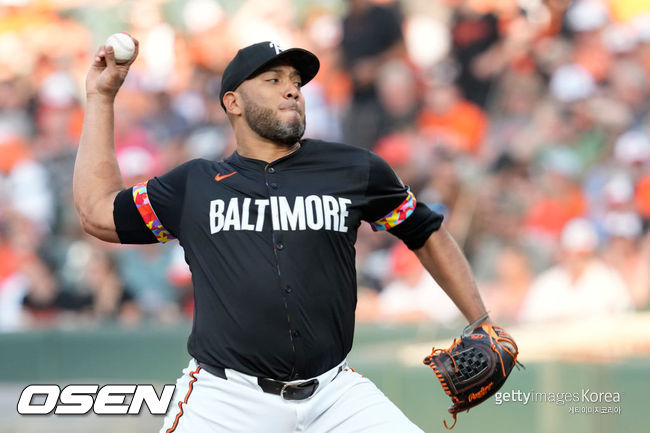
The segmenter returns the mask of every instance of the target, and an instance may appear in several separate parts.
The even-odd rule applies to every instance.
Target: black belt
[[[281,396],[284,400],[303,400],[312,396],[315,392],[319,385],[318,379],[312,379],[308,381],[294,384],[267,378],[257,378],[258,385],[264,392]],[[222,379],[227,380],[225,369],[219,367],[207,365],[203,363],[198,364],[208,372]],[[337,374],[341,372],[344,367],[339,367]]]

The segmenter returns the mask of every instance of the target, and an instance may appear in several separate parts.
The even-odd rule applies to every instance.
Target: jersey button
[[[269,167],[267,170],[268,173],[273,174],[275,173],[275,171],[274,167]]]
[[[276,190],[278,189],[278,187],[277,183],[271,183],[270,185],[271,189]]]
[[[278,250],[282,250],[284,248],[284,244],[282,242],[278,242],[276,245],[276,247]]]
[[[293,331],[292,332],[292,336],[295,338],[299,337],[300,335],[299,331],[295,330]]]
[[[285,291],[288,295],[289,294],[292,292],[292,288],[289,286],[288,285],[285,289]]]

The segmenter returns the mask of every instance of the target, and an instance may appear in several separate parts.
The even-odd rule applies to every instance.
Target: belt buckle
[[[286,397],[285,393],[288,389],[295,388],[305,388],[310,385],[312,388],[310,395],[303,398],[308,398],[313,395],[318,385],[318,379],[312,379],[312,380],[297,384],[285,383],[282,387],[280,393],[281,398],[285,400],[291,399]]]
[[[284,394],[288,387],[289,389],[290,385],[289,383],[285,383],[282,387],[280,393],[281,398],[285,399],[285,400],[287,399]]]

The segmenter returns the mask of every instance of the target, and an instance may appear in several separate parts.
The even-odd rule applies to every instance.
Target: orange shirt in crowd
[[[532,205],[525,219],[525,226],[555,236],[559,236],[562,230],[568,221],[583,215],[587,209],[587,204],[583,195],[578,188],[572,191],[568,191],[562,195],[543,198]]]
[[[2,156],[0,159],[0,174],[6,174],[10,173],[14,166],[21,161],[32,159],[32,156],[25,142],[19,138],[10,138],[0,142],[0,153]]]
[[[18,254],[12,249],[8,246],[0,246],[0,283],[6,278],[13,274],[19,267],[20,259]]]
[[[453,148],[473,155],[477,155],[479,151],[488,126],[488,121],[486,115],[479,106],[468,101],[459,99],[444,113],[436,112],[428,108],[424,108],[419,115],[417,121],[419,129],[427,134],[437,135],[441,135],[443,140],[447,141]]]
[[[646,219],[650,219],[650,173],[641,178],[638,182],[636,186],[635,197],[635,202],[637,210],[642,217]]]

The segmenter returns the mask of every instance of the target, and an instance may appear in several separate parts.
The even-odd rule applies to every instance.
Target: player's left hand
[[[516,364],[522,365],[517,362],[518,348],[512,337],[500,327],[490,324],[483,324],[476,326],[472,324],[467,326],[459,339],[455,339],[451,347],[447,349],[433,348],[431,353],[422,361],[433,369],[446,394],[452,398],[452,404],[448,410],[453,415],[454,423],[450,428],[444,421],[445,428],[451,429],[455,425],[457,413],[471,408],[485,401],[499,390]]]

